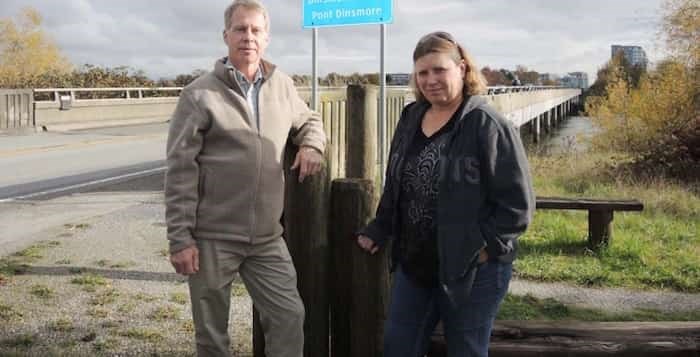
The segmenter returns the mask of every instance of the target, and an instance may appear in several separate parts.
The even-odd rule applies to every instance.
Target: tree
[[[700,3],[696,0],[667,0],[664,5],[664,10],[662,26],[666,44],[673,52],[675,57],[683,63],[697,71],[698,65],[700,65]]]
[[[516,66],[515,74],[521,83],[523,85],[527,84],[531,84],[536,85],[539,81],[539,73],[535,71],[529,70],[525,66],[520,65]]]
[[[481,72],[484,76],[487,81],[488,85],[491,86],[508,85],[513,79],[508,80],[504,74],[502,70],[493,70],[487,66],[481,69]]]
[[[196,69],[198,70],[195,70],[189,74],[181,74],[177,76],[176,77],[174,81],[175,86],[179,86],[182,87],[186,86],[199,77],[204,74],[207,73],[206,71],[201,69]]]
[[[58,75],[68,73],[71,69],[71,64],[60,52],[58,48],[41,28],[42,19],[38,11],[30,7],[26,7],[22,10],[17,23],[10,19],[0,19],[0,87],[11,88],[22,88],[33,87],[39,79],[48,75]]]
[[[673,56],[660,62],[654,70],[635,72],[636,68],[628,66],[622,55],[616,55],[599,72],[599,77],[594,86],[596,96],[589,97],[586,103],[588,113],[593,116],[603,130],[593,143],[598,147],[626,152],[633,160],[633,166],[649,173],[659,172],[678,178],[695,181],[700,179],[700,100],[698,44],[697,38],[700,33],[700,4],[695,0],[667,0],[662,26],[667,44],[674,52]]]

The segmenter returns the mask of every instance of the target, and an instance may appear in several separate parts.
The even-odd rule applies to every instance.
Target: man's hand
[[[320,152],[313,148],[306,146],[302,146],[298,151],[293,164],[291,167],[292,170],[299,168],[299,174],[298,176],[300,184],[307,177],[315,174],[321,169],[323,158]]]
[[[366,251],[371,254],[375,254],[378,251],[379,247],[369,238],[363,235],[358,235],[357,240],[359,246]]]
[[[177,273],[184,275],[191,275],[197,273],[199,269],[199,254],[197,246],[191,246],[175,253],[170,255],[170,260]]]

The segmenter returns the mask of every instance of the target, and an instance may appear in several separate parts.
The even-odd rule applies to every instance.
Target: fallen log
[[[589,357],[593,356],[656,357],[666,356],[681,357],[700,357],[700,322],[593,322],[571,321],[497,321],[492,332],[489,353],[491,357],[513,356],[520,357]],[[431,342],[429,357],[447,356],[442,326],[438,326]]]

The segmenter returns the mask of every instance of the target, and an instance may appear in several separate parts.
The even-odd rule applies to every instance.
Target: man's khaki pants
[[[265,352],[267,357],[300,357],[303,353],[303,331],[304,307],[298,292],[296,273],[284,239],[280,238],[258,245],[217,240],[198,240],[197,244],[199,251],[199,272],[189,277],[189,282],[198,356],[229,356],[230,339],[227,331],[228,327],[231,287],[234,276],[238,272],[260,314],[261,325],[265,336]]]

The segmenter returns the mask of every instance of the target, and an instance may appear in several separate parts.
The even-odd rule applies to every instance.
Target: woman
[[[490,333],[498,307],[508,289],[518,236],[524,232],[532,217],[534,203],[526,156],[517,130],[479,96],[486,89],[484,78],[464,49],[447,32],[435,32],[422,37],[414,51],[413,83],[416,100],[404,109],[392,141],[384,188],[376,216],[357,236],[359,246],[373,254],[392,239],[393,282],[390,306],[385,328],[384,355],[388,357],[408,357],[423,356],[427,350],[429,338],[439,320],[443,321],[449,356],[487,356]]]

